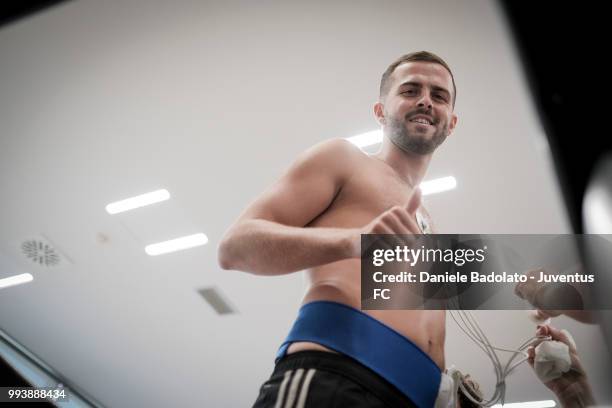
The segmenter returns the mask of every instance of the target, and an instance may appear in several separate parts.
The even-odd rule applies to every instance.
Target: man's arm
[[[319,144],[304,152],[281,178],[251,204],[246,209],[225,234],[218,248],[218,262],[223,269],[234,269],[262,275],[276,275],[289,273],[355,256],[355,235],[361,233],[355,229],[333,228],[303,228],[328,208],[344,184],[350,176],[352,165],[362,153],[348,141],[341,139],[333,139]]]

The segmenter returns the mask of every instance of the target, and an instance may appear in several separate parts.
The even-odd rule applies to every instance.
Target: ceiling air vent
[[[229,303],[221,294],[216,288],[208,287],[210,288],[203,288],[198,290],[198,292],[213,309],[219,314],[229,314],[236,313],[236,310]]]
[[[62,266],[68,263],[65,257],[43,236],[37,236],[24,240],[21,245],[21,252],[27,259],[41,267],[51,267]]]

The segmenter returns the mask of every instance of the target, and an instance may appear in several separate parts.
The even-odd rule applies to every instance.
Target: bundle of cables
[[[530,338],[521,344],[517,350],[506,349],[493,346],[479,325],[476,319],[470,311],[461,310],[456,303],[448,310],[452,318],[459,327],[487,356],[492,361],[496,376],[496,386],[494,394],[490,399],[480,401],[475,398],[477,391],[470,386],[469,382],[464,381],[463,376],[459,373],[462,381],[458,381],[458,388],[460,388],[464,396],[478,406],[489,407],[499,402],[503,405],[505,396],[506,386],[505,381],[507,376],[522,363],[528,360],[527,348],[534,343],[540,340],[551,340],[551,336],[535,336]],[[513,354],[503,366],[496,351],[508,352]],[[522,357],[515,362],[518,356]],[[455,310],[451,310],[454,306]]]

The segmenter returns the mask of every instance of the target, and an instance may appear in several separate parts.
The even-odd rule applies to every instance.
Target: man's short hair
[[[453,75],[450,68],[444,60],[438,56],[430,52],[424,51],[419,51],[404,55],[395,60],[385,71],[382,76],[380,84],[380,96],[381,100],[388,93],[391,81],[390,80],[391,75],[398,66],[404,63],[411,62],[425,62],[436,63],[444,67],[450,74],[453,86],[453,94],[452,103],[454,108],[456,97],[456,87]]]

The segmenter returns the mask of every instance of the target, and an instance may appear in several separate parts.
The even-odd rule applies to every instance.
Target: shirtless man
[[[317,301],[329,301],[360,309],[360,234],[422,234],[422,225],[432,225],[421,203],[421,193],[417,187],[423,180],[434,151],[454,130],[458,119],[454,109],[456,89],[450,67],[436,55],[423,51],[402,56],[388,67],[381,79],[379,101],[374,106],[374,114],[384,133],[383,149],[370,157],[345,139],[334,139],[322,142],[304,152],[280,179],[252,203],[228,230],[218,248],[219,265],[225,270],[238,270],[260,275],[279,275],[305,270],[310,283],[302,305]],[[314,341],[294,341],[285,349],[272,377],[263,386],[254,407],[354,407],[423,406],[417,399],[400,392],[384,374],[384,368],[377,374],[338,351]],[[362,312],[398,332],[424,352],[436,370],[444,370],[445,311],[436,310],[369,310]],[[407,360],[405,370],[419,371],[418,366]]]

